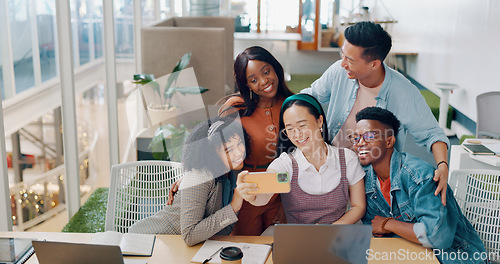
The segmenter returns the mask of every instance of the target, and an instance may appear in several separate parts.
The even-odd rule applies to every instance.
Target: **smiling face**
[[[218,149],[217,153],[223,162],[229,169],[234,170],[239,170],[243,168],[243,161],[246,155],[246,151],[244,142],[239,135],[235,134],[220,148]]]
[[[251,91],[258,95],[261,99],[272,99],[276,96],[278,89],[278,77],[273,67],[269,63],[261,61],[255,60],[249,60],[247,66],[246,71],[247,85]]]
[[[359,135],[359,141],[354,144],[354,148],[358,155],[361,165],[366,166],[371,164],[375,166],[385,160],[390,159],[395,139],[391,130],[385,125],[379,121],[363,119],[357,122],[355,134]],[[362,135],[366,133],[374,135],[373,137],[367,137],[368,143]]]
[[[341,56],[342,58],[341,65],[346,71],[349,79],[355,79],[362,80],[370,76],[373,71],[374,61],[369,62],[365,60],[362,55],[364,48],[356,46],[351,44],[346,40],[345,40],[341,50]]]
[[[292,143],[304,153],[312,151],[317,147],[322,145],[324,142],[320,128],[323,126],[323,115],[316,119],[314,115],[310,113],[308,108],[306,107],[294,104],[286,110],[283,114],[284,131]]]

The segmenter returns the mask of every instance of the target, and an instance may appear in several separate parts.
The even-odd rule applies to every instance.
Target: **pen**
[[[215,252],[208,258],[204,260],[202,264],[205,264],[209,262],[217,253],[223,249],[223,247],[220,248]]]

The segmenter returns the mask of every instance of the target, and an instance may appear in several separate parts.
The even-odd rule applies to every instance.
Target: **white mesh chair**
[[[487,251],[493,256],[500,256],[500,170],[456,170],[451,172],[450,181],[450,185],[453,190],[457,202],[466,218],[468,219],[479,235],[484,244]]]
[[[116,165],[111,168],[111,179],[108,198],[105,227],[105,231],[117,231],[123,233],[127,233],[129,227],[137,221],[154,214],[165,206],[168,196],[170,186],[178,179],[183,176],[183,171],[181,163],[168,161],[139,161]]]
[[[476,99],[477,113],[476,138],[493,138],[500,139],[500,122],[498,122],[498,117],[496,116],[500,110],[500,90],[495,92],[489,92],[478,95]]]

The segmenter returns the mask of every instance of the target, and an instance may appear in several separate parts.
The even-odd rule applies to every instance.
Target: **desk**
[[[371,246],[373,259],[368,261],[369,264],[386,263],[440,263],[435,259],[425,259],[426,256],[433,256],[432,251],[400,238],[371,238]],[[165,263],[167,259],[169,263],[190,263],[190,259],[194,256],[203,243],[190,247],[186,246],[180,235],[158,235],[155,244],[153,255],[148,260],[148,264]],[[46,239],[50,241],[75,242],[85,243],[90,241],[93,234],[45,232],[0,232],[0,237],[10,237],[29,238]],[[212,239],[227,241],[266,244],[272,243],[274,237],[268,236],[219,236]],[[30,264],[38,264],[36,257],[32,257],[25,263]],[[393,261],[382,260],[382,256],[391,256]],[[272,253],[265,264],[272,264]],[[424,260],[413,260],[415,256],[419,256],[424,257]],[[380,258],[377,262],[376,257]]]
[[[491,155],[492,156],[484,155],[473,155],[467,151],[460,145],[451,145],[450,162],[450,166],[449,171],[452,172],[453,170],[466,169],[481,169],[496,170],[500,170],[500,157]],[[490,139],[472,139],[473,140],[478,140],[482,143],[487,144],[491,144],[496,143],[500,144],[500,140]],[[463,142],[468,144],[469,139]]]
[[[286,54],[284,70],[285,78],[286,81],[290,81],[291,77],[289,73],[290,68],[289,63],[290,41],[297,41],[301,40],[301,35],[298,33],[270,32],[272,33],[260,33],[252,32],[248,33],[234,32],[234,39],[239,40],[246,40],[269,41],[286,41]]]

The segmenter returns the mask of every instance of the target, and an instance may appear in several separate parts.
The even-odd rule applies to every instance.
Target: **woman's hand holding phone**
[[[253,183],[245,183],[245,176],[248,175],[248,171],[246,170],[239,173],[237,179],[237,185],[236,189],[245,201],[250,202],[250,203],[256,200],[256,196],[255,194],[251,194],[248,192],[254,192],[258,191],[257,184]]]

